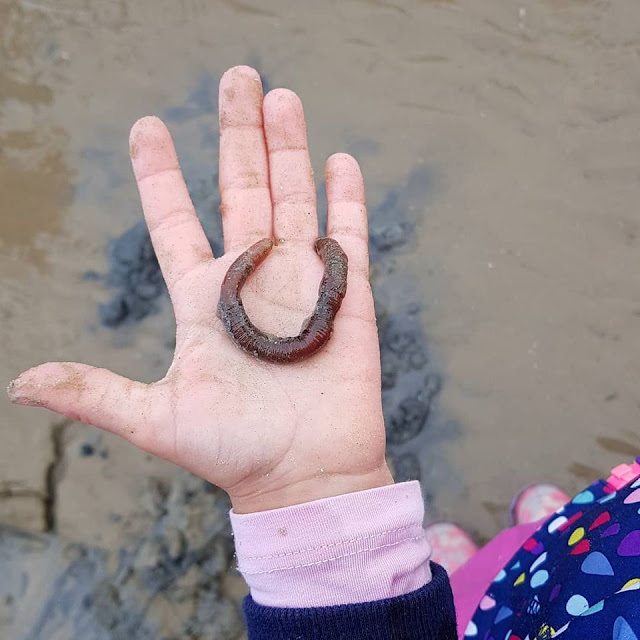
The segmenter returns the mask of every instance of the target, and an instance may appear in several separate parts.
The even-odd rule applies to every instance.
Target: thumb
[[[162,415],[158,396],[150,385],[133,381],[107,370],[83,364],[62,362],[43,364],[27,370],[9,384],[7,391],[11,401],[19,405],[43,407],[78,421],[93,425],[122,436],[147,451],[158,452],[163,449],[161,440],[162,430],[152,428],[159,423],[153,417]]]

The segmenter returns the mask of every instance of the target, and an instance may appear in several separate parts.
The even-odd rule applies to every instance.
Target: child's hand
[[[257,240],[273,236],[277,245],[241,291],[249,317],[259,328],[276,335],[296,335],[315,304],[323,266],[312,246],[318,235],[315,190],[302,107],[296,95],[286,90],[274,90],[263,100],[260,76],[248,67],[228,70],[220,82],[220,183],[225,255],[214,258],[188,195],[170,135],[161,121],[150,116],[133,125],[129,148],[147,223],[178,322],[174,360],[164,379],[152,384],[137,383],[102,369],[76,363],[49,363],[28,370],[9,386],[9,395],[18,404],[41,406],[120,435],[141,448],[184,467],[228,491],[237,513],[270,509],[392,483],[385,461],[385,435],[382,415],[379,352],[372,295],[368,279],[367,222],[363,181],[355,159],[340,153],[327,161],[328,235],[338,240],[349,257],[348,290],[327,345],[311,358],[295,364],[273,365],[249,356],[233,343],[216,314],[221,282],[232,260]]]

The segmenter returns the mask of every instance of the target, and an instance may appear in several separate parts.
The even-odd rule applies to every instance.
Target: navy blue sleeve
[[[245,599],[243,607],[249,631],[249,640],[457,640],[456,621],[453,597],[448,577],[444,569],[437,564],[431,563],[432,581],[417,591],[399,597],[359,604],[312,608],[281,608],[265,607],[254,602],[250,596]]]

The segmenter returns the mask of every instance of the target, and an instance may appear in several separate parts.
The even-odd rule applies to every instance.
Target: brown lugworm
[[[311,316],[303,325],[299,335],[291,337],[280,337],[267,334],[256,327],[247,316],[240,295],[241,288],[251,274],[269,254],[273,246],[273,242],[269,237],[259,241],[250,247],[231,264],[222,283],[218,308],[218,314],[230,336],[239,347],[262,360],[274,363],[286,363],[298,361],[310,357],[323,347],[331,336],[334,320],[346,293],[348,264],[347,256],[336,240],[322,236],[315,241],[314,248],[325,264],[325,269],[319,288],[318,300]]]

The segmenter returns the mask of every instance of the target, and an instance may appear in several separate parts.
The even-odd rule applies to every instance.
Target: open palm
[[[337,240],[349,257],[348,288],[328,345],[308,360],[282,365],[265,363],[241,351],[228,336],[216,312],[221,282],[232,261],[255,241],[271,236],[277,245],[241,291],[248,317],[262,330],[279,335],[296,335],[314,307],[323,266],[312,245],[318,234],[314,181],[309,157],[302,106],[295,93],[275,89],[264,98],[258,73],[247,67],[237,67],[225,73],[220,84],[220,183],[225,255],[215,258],[195,213],[182,176],[169,132],[158,118],[144,118],[134,125],[130,137],[132,163],[153,244],[172,299],[177,325],[176,348],[172,365],[163,380],[150,384],[131,381],[106,370],[75,363],[49,363],[28,370],[10,385],[10,396],[20,404],[41,406],[118,434],[143,449],[182,466],[228,491],[237,512],[264,510],[385,484],[392,481],[384,459],[385,438],[381,407],[379,353],[373,301],[368,279],[367,222],[362,178],[356,160],[342,153],[329,158],[326,168],[328,211],[327,234]]]

